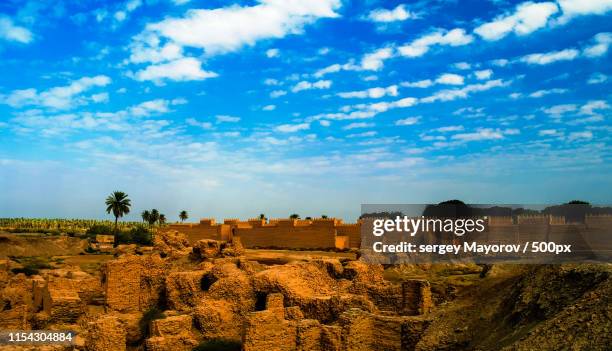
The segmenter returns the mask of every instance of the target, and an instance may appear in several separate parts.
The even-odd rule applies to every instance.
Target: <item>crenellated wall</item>
[[[350,224],[344,224],[341,220],[333,218],[319,218],[310,220],[290,219],[270,219],[267,223],[264,219],[255,218],[244,221],[237,219],[225,219],[222,224],[215,223],[215,219],[202,219],[200,223],[178,224],[171,224],[163,228],[164,231],[178,231],[185,234],[192,243],[202,239],[228,240],[235,235],[240,237],[243,244],[246,248],[274,248],[297,249],[335,249],[360,248],[360,223]]]
[[[225,219],[222,224],[216,223],[214,219],[202,219],[199,223],[179,224],[171,224],[161,230],[168,231],[177,231],[186,234],[192,244],[201,239],[229,240],[234,236],[239,236],[245,248],[308,249],[337,249],[360,248],[362,243],[361,230],[365,222],[360,221],[356,223],[349,224],[335,218],[319,218],[310,220],[290,219],[271,219],[267,221],[256,217],[245,221],[237,219]],[[488,217],[486,231],[480,234],[473,233],[472,238],[478,235],[484,237],[489,243],[512,243],[530,241],[549,241],[555,238],[564,238],[577,230],[589,234],[589,240],[601,240],[598,234],[602,228],[609,231],[612,226],[612,216],[606,215],[587,215],[583,225],[566,223],[565,217],[546,215],[522,215],[515,218],[510,217],[494,216]],[[595,234],[590,239],[590,230]]]

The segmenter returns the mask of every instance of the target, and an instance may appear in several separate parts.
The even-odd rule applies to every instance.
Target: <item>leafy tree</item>
[[[299,219],[300,217],[300,215],[295,213],[293,214],[292,214],[288,217],[291,219]]]
[[[329,217],[327,215],[323,214],[321,216],[322,219],[326,219]]]
[[[166,218],[164,214],[160,214],[158,218],[158,222],[160,226],[161,226],[166,223]]]
[[[118,218],[122,217],[130,212],[131,201],[126,193],[119,191],[115,191],[107,197],[105,203],[107,206],[106,213],[112,213],[115,218],[114,233],[115,237],[117,233]]]
[[[267,219],[266,218],[265,214],[261,213],[259,216],[259,219],[263,220]]]
[[[160,214],[158,210],[156,209],[152,209],[150,213],[149,220],[148,219],[149,225],[153,225],[159,220]]]
[[[141,214],[141,216],[143,220],[145,223],[149,223],[149,219],[151,215],[150,211],[146,210],[144,210]]]
[[[308,220],[312,220],[312,217],[309,216],[304,219]]]
[[[184,222],[187,218],[188,220],[188,214],[186,210],[182,210],[179,214],[179,219],[180,217],[181,222]]]

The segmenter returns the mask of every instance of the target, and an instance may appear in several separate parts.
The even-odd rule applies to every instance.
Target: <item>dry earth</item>
[[[19,329],[39,329],[74,330],[79,334],[73,346],[0,346],[0,350],[229,350],[241,347],[245,350],[347,350],[610,350],[612,344],[611,265],[495,266],[484,279],[479,277],[480,267],[473,265],[412,265],[383,267],[359,262],[353,253],[259,250],[244,250],[238,239],[231,243],[202,240],[191,246],[183,235],[170,233],[156,237],[154,248],[121,246],[115,255],[79,255],[85,247],[77,238],[14,236],[0,241],[0,302],[0,330]],[[33,262],[44,268],[29,276],[17,272]]]

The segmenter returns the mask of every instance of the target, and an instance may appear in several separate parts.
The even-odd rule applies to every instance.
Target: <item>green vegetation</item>
[[[300,217],[300,215],[298,214],[294,214],[296,213],[292,214],[288,217],[291,219],[299,219]]]
[[[149,222],[151,215],[150,211],[146,210],[145,210],[141,213],[141,217],[145,223],[149,223]]]
[[[212,340],[204,341],[194,348],[193,347],[193,351],[239,351],[242,349],[242,345],[239,341],[224,339],[214,339]]]
[[[23,273],[27,276],[38,275],[40,269],[48,269],[52,268],[48,260],[42,257],[12,257],[13,260],[18,262],[24,266],[21,268],[14,268],[10,271],[15,274]]]
[[[187,218],[188,220],[188,212],[186,210],[182,210],[179,214],[179,220],[180,218],[181,222],[184,222]]]
[[[19,233],[61,234],[62,233],[78,235],[86,234],[93,226],[101,226],[107,228],[112,228],[113,222],[108,220],[76,219],[51,219],[29,218],[0,218],[0,230],[8,232]],[[130,229],[141,223],[135,222],[119,222],[118,226],[120,230]],[[113,234],[111,230],[99,234]]]
[[[126,193],[119,191],[115,191],[106,198],[105,204],[107,205],[106,212],[108,213],[112,213],[115,218],[114,233],[116,237],[117,235],[118,226],[117,228],[118,218],[122,217],[130,212],[131,202]],[[117,244],[117,240],[115,240],[115,244]]]
[[[153,244],[152,237],[152,232],[147,228],[141,225],[131,228],[130,230],[118,232],[116,239],[116,244],[137,244],[142,245],[149,246]]]

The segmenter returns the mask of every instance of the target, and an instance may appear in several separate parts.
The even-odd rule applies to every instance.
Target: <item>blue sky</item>
[[[253,217],[263,212],[274,218],[297,212],[303,216],[331,215],[351,220],[358,216],[361,203],[427,203],[456,198],[475,203],[557,203],[577,198],[597,203],[609,203],[612,193],[610,154],[612,1],[565,0],[542,2],[482,1],[402,1],[268,0],[242,2],[169,0],[104,2],[6,1],[0,6],[0,216],[71,217],[104,218],[103,198],[114,189],[126,191],[133,200],[133,219],[143,209],[157,207],[173,221],[183,208],[196,217]]]

